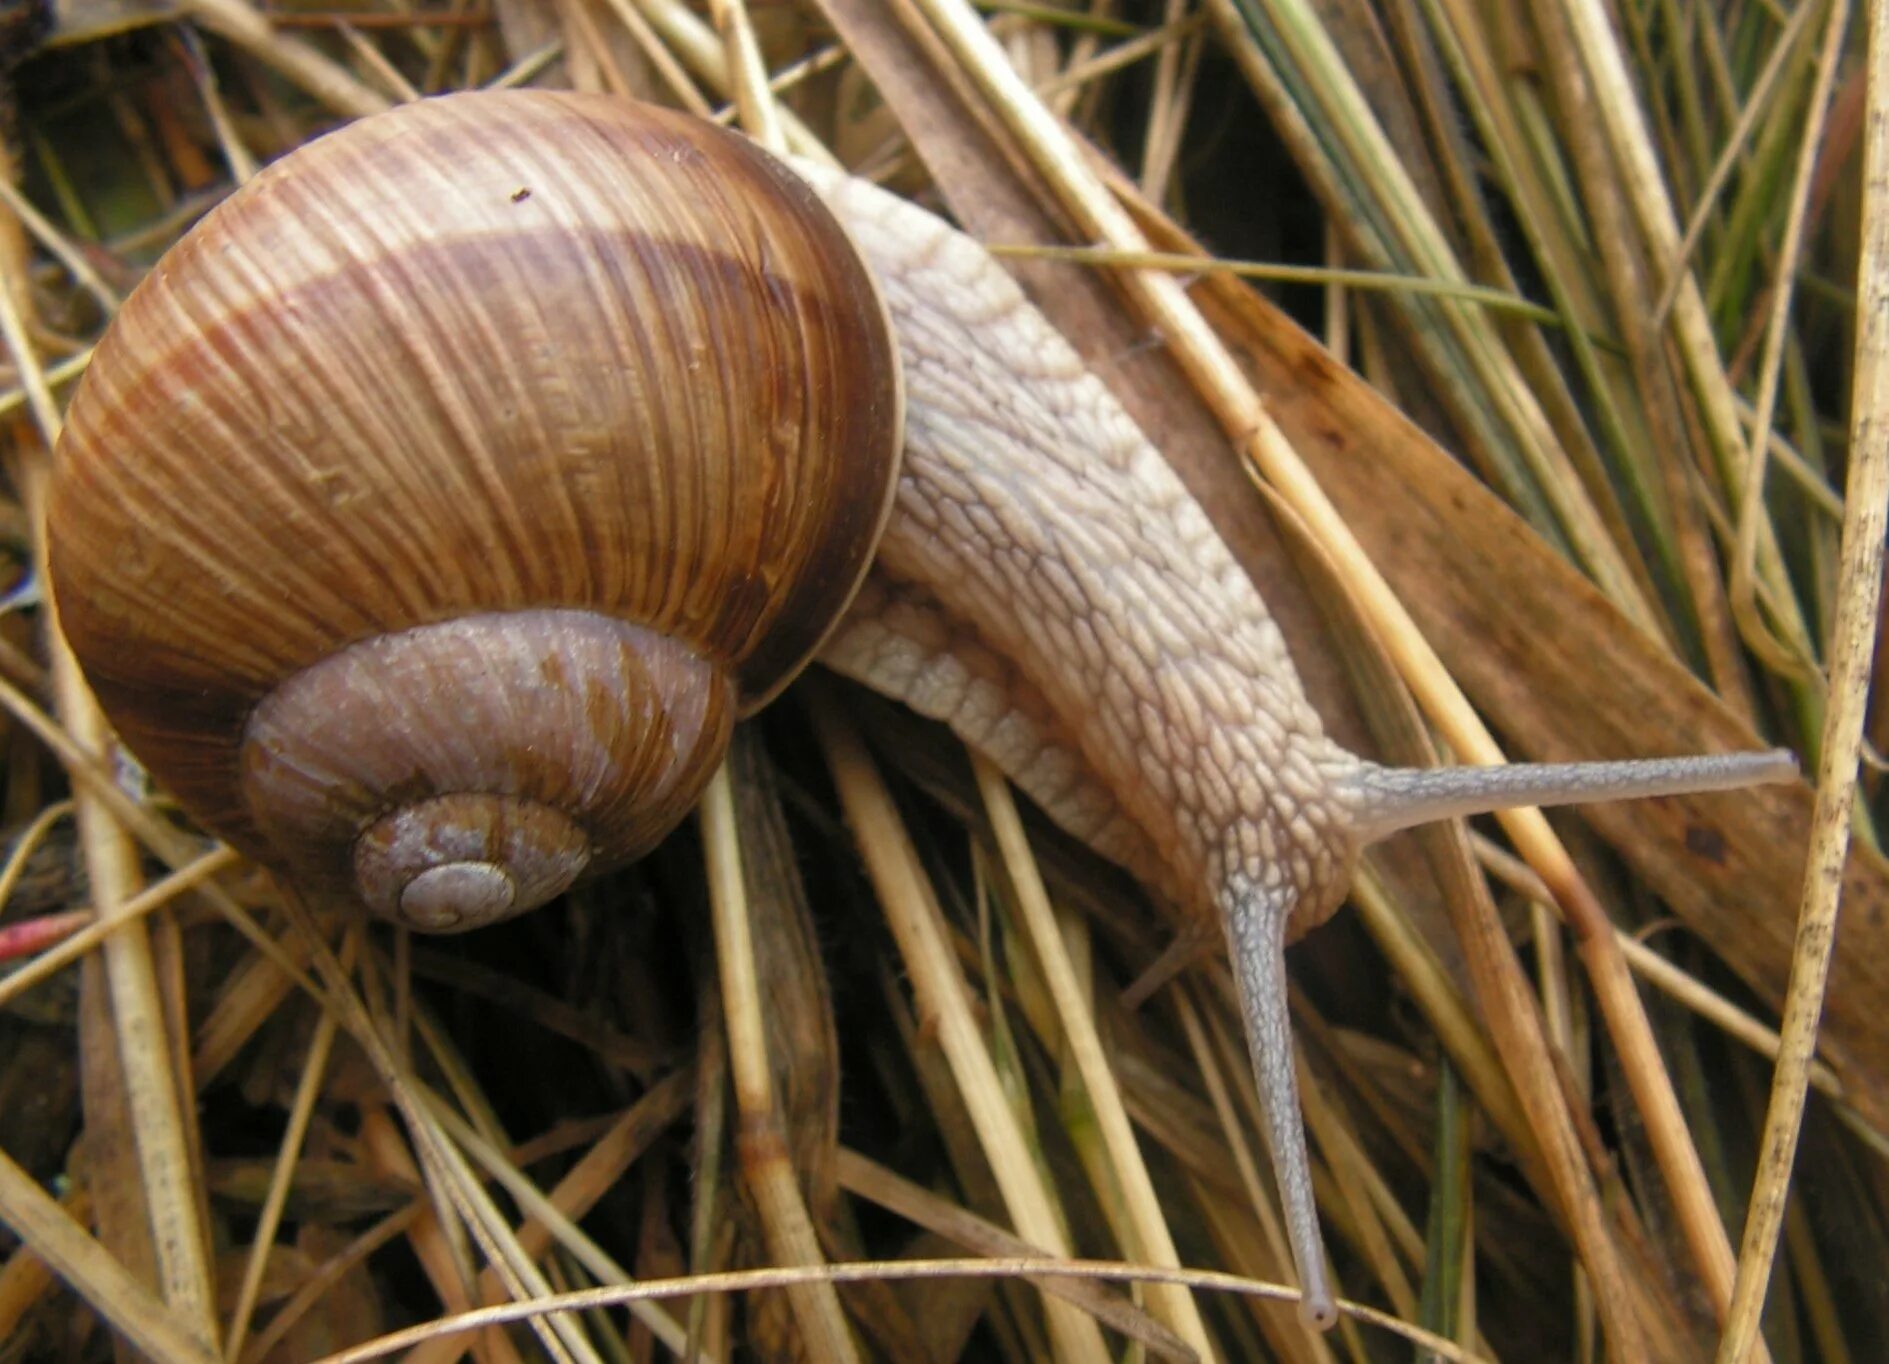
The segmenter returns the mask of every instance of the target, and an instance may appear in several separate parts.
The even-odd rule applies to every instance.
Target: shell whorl
[[[376,913],[434,931],[468,928],[536,906],[566,889],[591,862],[614,865],[644,853],[686,814],[725,747],[735,708],[730,677],[684,643],[644,628],[575,609],[476,614],[361,641],[285,681],[257,706],[244,731],[241,792],[256,824],[302,876],[337,888],[349,886]],[[450,888],[467,897],[456,907],[441,898]]]
[[[286,157],[224,203],[168,255],[126,303],[81,385],[61,444],[50,509],[53,589],[67,634],[105,708],[130,748],[203,824],[265,861],[339,881],[409,884],[425,837],[452,872],[424,881],[414,903],[455,883],[473,905],[522,907],[540,888],[633,855],[685,813],[732,720],[777,692],[816,648],[858,586],[890,504],[902,417],[897,363],[883,306],[847,235],[800,179],[738,137],[684,116],[606,97],[527,92],[430,99],[352,124]],[[498,802],[428,835],[382,823],[415,801],[477,794]],[[490,625],[542,615],[525,633],[555,677],[533,674],[521,700],[480,699],[479,679],[515,681],[528,651]],[[357,753],[368,715],[334,702],[345,676],[401,722]],[[486,877],[481,854],[543,836],[544,865]],[[679,772],[673,783],[650,774],[658,749]],[[567,740],[538,723],[553,714],[577,728]],[[408,892],[359,888],[384,909]],[[555,812],[578,833],[555,831],[530,805]],[[457,768],[444,757],[456,742],[476,751]],[[419,664],[416,634],[445,653]],[[652,799],[648,821],[617,806]],[[583,774],[551,779],[555,756]]]

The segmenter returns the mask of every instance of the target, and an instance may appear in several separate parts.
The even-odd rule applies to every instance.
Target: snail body
[[[1309,1317],[1332,1319],[1293,1075],[1281,949],[1337,908],[1362,845],[1420,820],[1514,805],[1737,786],[1790,771],[1778,756],[1413,773],[1363,762],[1325,737],[1265,604],[1159,453],[983,249],[921,210],[829,169],[785,165],[713,126],[613,98],[523,92],[439,97],[361,121],[283,159],[206,219],[128,300],[74,400],[49,506],[53,594],[72,645],[122,738],[197,819],[257,859],[417,928],[465,928],[525,909],[655,843],[692,806],[736,719],[772,696],[811,655],[953,727],[1067,827],[1181,909],[1225,925]]]

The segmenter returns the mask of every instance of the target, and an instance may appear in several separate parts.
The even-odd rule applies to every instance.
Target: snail
[[[435,97],[351,124],[281,159],[208,215],[125,302],[73,400],[48,507],[52,596],[69,641],[121,739],[204,827],[303,884],[420,929],[460,930],[523,911],[651,847],[689,811],[738,718],[766,703],[812,656],[948,725],[1001,766],[1052,818],[1186,913],[1224,924],[1309,1320],[1333,1320],[1292,1067],[1282,948],[1336,910],[1361,847],[1411,823],[1511,806],[1712,789],[1786,777],[1788,754],[1430,771],[1381,768],[1326,738],[1261,597],[1157,451],[984,250],[930,214],[841,172],[779,160],[716,126],[612,97],[515,91]]]

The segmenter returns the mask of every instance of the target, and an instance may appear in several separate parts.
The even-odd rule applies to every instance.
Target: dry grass
[[[1866,1360],[1889,1354],[1889,873],[1878,850],[1882,780],[1856,753],[1889,737],[1867,670],[1881,650],[1887,70],[1844,1],[1159,0],[966,6],[956,0],[441,0],[437,3],[188,0],[163,13],[74,0],[50,46],[14,70],[14,175],[0,178],[10,478],[0,514],[17,587],[0,618],[5,820],[16,832],[0,906],[0,1360],[102,1358],[116,1336],[161,1359],[310,1360],[396,1331],[416,1359],[1056,1358],[1394,1359]],[[340,121],[426,92],[514,83],[616,90],[735,120],[768,145],[831,158],[943,211],[996,248],[1163,447],[1278,611],[1316,704],[1347,746],[1407,761],[1556,758],[1792,745],[1814,784],[1404,837],[1371,857],[1345,913],[1292,954],[1302,1084],[1338,1284],[1359,1309],[1321,1339],[1260,1285],[1290,1278],[1225,968],[1209,954],[1141,1000],[1124,994],[1169,947],[1175,924],[1122,878],[1015,806],[1001,780],[911,715],[812,677],[748,729],[700,818],[646,862],[526,919],[455,941],[420,941],[314,910],[197,835],[113,763],[100,718],[36,605],[40,495],[61,403],[115,306],[168,244],[257,166]]]

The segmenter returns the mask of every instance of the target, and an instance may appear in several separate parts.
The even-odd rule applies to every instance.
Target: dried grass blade
[[[1039,1181],[1035,1163],[995,1069],[941,921],[941,915],[912,846],[864,744],[831,698],[811,688],[813,722],[854,834],[919,999],[922,1016],[934,1026],[1020,1237],[1056,1255],[1067,1255],[1067,1241],[1049,1189]],[[1109,1355],[1093,1319],[1050,1296],[1043,1303],[1060,1358],[1101,1362]]]
[[[843,1148],[839,1153],[837,1170],[841,1185],[861,1198],[898,1215],[967,1250],[1004,1257],[1035,1253],[1026,1241],[859,1154]],[[1065,1298],[1147,1348],[1158,1358],[1209,1363],[1219,1356],[1197,1354],[1184,1340],[1159,1326],[1138,1310],[1095,1285],[1080,1281],[1044,1278],[1033,1281],[1045,1291]]]
[[[243,0],[183,0],[179,10],[188,18],[238,46],[295,83],[335,112],[356,118],[391,108],[390,101],[365,86],[315,47],[277,33],[261,12]]]
[[[510,1227],[466,1162],[466,1157],[447,1137],[404,1063],[374,1021],[295,888],[284,886],[283,900],[292,921],[310,943],[314,964],[343,1027],[359,1042],[401,1114],[424,1178],[435,1193],[443,1230],[451,1234],[461,1227],[471,1234],[490,1263],[498,1268],[510,1293],[519,1298],[549,1291],[542,1272],[518,1252]],[[575,1321],[560,1314],[531,1323],[547,1353],[557,1360],[595,1360],[595,1351]]]
[[[1197,998],[1203,1001],[1208,993],[1202,987],[1167,991],[1230,1153],[1249,1207],[1263,1237],[1267,1268],[1281,1281],[1291,1274],[1293,1263],[1283,1222],[1273,1200],[1267,1196],[1258,1161],[1237,1112],[1229,1082],[1240,1087],[1248,1113],[1257,1113],[1258,1105],[1249,1080],[1250,1064],[1240,1057],[1223,1066],[1224,1047],[1216,1050]],[[1295,1315],[1267,1311],[1260,1323],[1279,1352],[1295,1362],[1308,1359],[1318,1364],[1332,1364],[1335,1354],[1326,1336],[1310,1329]],[[1334,1292],[1343,1290],[1335,1273],[1331,1275]],[[1226,1029],[1217,1029],[1223,1040],[1227,1037]]]
[[[216,1353],[203,1338],[199,1326],[156,1297],[85,1231],[21,1168],[0,1151],[0,1221],[13,1228],[34,1253],[99,1312],[100,1316],[135,1346],[167,1364],[220,1364]]]
[[[93,785],[83,784],[74,769],[76,818],[100,925],[116,928],[105,940],[103,953],[122,1072],[163,1294],[209,1349],[216,1347],[215,1285],[203,1208],[196,1195],[194,1106],[183,1105],[184,1086],[175,1072],[166,1005],[144,920],[135,917],[120,925],[143,882],[131,836]],[[54,620],[49,623],[47,638],[57,711],[85,772],[111,748],[111,732]],[[12,469],[32,529],[35,570],[46,581],[45,497],[49,468],[46,456],[27,453]],[[0,280],[0,313],[7,340],[25,376],[38,373],[16,306],[13,280]],[[48,450],[57,442],[59,417],[44,408],[38,414]]]
[[[334,1013],[323,1011],[316,1023],[290,1107],[288,1121],[262,1208],[259,1213],[226,1340],[225,1357],[231,1359],[239,1358],[252,1321],[270,1251],[274,1244],[306,1133],[316,1104],[338,1026]],[[341,958],[344,969],[351,967],[362,927],[355,925],[343,945]]]
[[[1677,217],[1641,109],[1637,88],[1630,77],[1606,8],[1596,0],[1557,0],[1580,58],[1596,91],[1595,106],[1651,259],[1664,262],[1678,260],[1681,237]],[[1720,357],[1703,296],[1694,276],[1685,272],[1670,317],[1671,336],[1697,399],[1721,485],[1737,487],[1743,471],[1745,439],[1738,419],[1732,386]],[[1785,614],[1774,623],[1795,656],[1769,660],[1789,677],[1794,675],[1795,658],[1811,655],[1808,625],[1796,610],[1773,527],[1766,524],[1759,540],[1757,568]]]
[[[1030,848],[1021,817],[1005,778],[986,757],[973,753],[971,762],[1015,896],[1014,903],[1054,1001],[1063,1039],[1073,1057],[1123,1195],[1128,1257],[1178,1269],[1181,1262],[1097,1029]],[[1157,1315],[1191,1345],[1203,1361],[1213,1359],[1216,1353],[1196,1303],[1184,1289],[1162,1285],[1150,1290]]]
[[[1317,154],[1329,167],[1314,180],[1345,186],[1347,211],[1328,203],[1333,220],[1353,239],[1369,224],[1373,250],[1383,249],[1394,269],[1465,283],[1467,277],[1458,255],[1396,152],[1322,22],[1303,0],[1210,0],[1210,12],[1250,78],[1270,87],[1267,101],[1277,119],[1285,103],[1304,125],[1316,130]],[[1452,422],[1485,474],[1544,531],[1562,539],[1613,600],[1642,628],[1657,633],[1657,617],[1554,433],[1548,416],[1504,340],[1474,313],[1448,300],[1392,299],[1418,341],[1413,350],[1447,405]]]
[[[1841,552],[1841,575],[1830,653],[1830,687],[1811,836],[1776,1072],[1740,1254],[1732,1310],[1717,1354],[1718,1364],[1744,1364],[1754,1344],[1785,1205],[1831,959],[1850,837],[1859,750],[1880,604],[1886,519],[1889,515],[1889,0],[1872,0],[1869,10],[1869,111],[1865,133],[1864,234],[1858,281],[1859,302],[1849,475]]]
[[[759,1211],[769,1252],[776,1263],[807,1266],[826,1263],[813,1222],[789,1155],[783,1122],[772,1082],[763,1004],[755,958],[738,825],[728,766],[724,761],[708,784],[699,811],[706,861],[723,1008],[739,1122],[742,1174]],[[789,1290],[789,1299],[812,1356],[842,1364],[859,1358],[852,1332],[833,1284],[817,1279]]]

